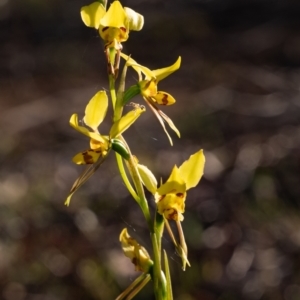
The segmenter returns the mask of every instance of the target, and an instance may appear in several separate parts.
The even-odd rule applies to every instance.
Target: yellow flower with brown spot
[[[202,149],[194,154],[179,167],[179,168],[175,165],[168,180],[157,188],[157,182],[153,174],[147,167],[138,164],[138,168],[141,179],[146,188],[154,195],[158,213],[164,217],[170,235],[176,247],[178,254],[182,257],[183,265],[183,269],[185,269],[185,265],[189,263],[187,259],[187,248],[181,226],[180,222],[184,219],[183,214],[185,210],[185,203],[187,192],[187,190],[196,186],[199,182],[203,174],[205,162],[205,158]],[[168,220],[173,220],[176,222],[181,242],[177,243],[172,232],[171,228],[168,223]]]
[[[176,101],[174,97],[168,93],[163,91],[158,91],[157,87],[159,82],[174,72],[179,69],[181,62],[181,57],[179,57],[175,63],[171,66],[155,70],[151,70],[146,67],[139,64],[134,60],[130,57],[121,52],[121,56],[126,60],[126,64],[134,69],[138,73],[139,79],[138,85],[133,87],[139,90],[140,93],[153,112],[163,128],[172,146],[172,140],[164,125],[164,121],[168,124],[175,133],[180,137],[180,133],[170,118],[157,107],[156,104],[163,105],[165,106],[174,104]]]
[[[98,30],[101,37],[105,42],[107,44],[113,44],[119,50],[121,46],[120,43],[126,41],[129,36],[129,31],[132,30],[138,31],[142,29],[144,22],[143,16],[139,14],[133,10],[127,7],[123,7],[119,1],[113,1],[108,10],[99,2],[94,2],[87,6],[81,7],[81,17],[85,25],[89,27],[92,27]]]
[[[153,265],[153,261],[151,260],[150,256],[145,248],[142,246],[134,239],[128,234],[127,228],[124,228],[121,233],[119,239],[121,243],[124,254],[129,258],[134,265],[136,271],[140,271],[146,273],[148,273]]]
[[[103,121],[107,111],[108,105],[108,99],[105,91],[100,91],[95,94],[86,107],[85,111],[85,115],[83,121],[86,126],[79,125],[78,120],[78,115],[74,113],[71,117],[70,121],[70,125],[76,130],[90,138],[90,149],[84,151],[79,153],[73,157],[73,162],[77,164],[94,164],[101,156],[105,156],[110,146],[109,137],[99,133],[98,127]]]
[[[105,157],[111,145],[111,140],[117,137],[129,128],[146,109],[142,106],[136,106],[112,125],[109,135],[101,135],[98,129],[99,126],[103,121],[107,111],[108,105],[108,99],[105,91],[100,91],[95,94],[86,107],[83,122],[87,127],[79,125],[77,114],[72,114],[70,121],[70,125],[76,130],[90,138],[90,149],[84,151],[79,153],[73,157],[73,162],[77,164],[94,164],[101,157]]]
[[[107,111],[108,105],[108,99],[105,91],[98,91],[92,98],[86,107],[83,122],[85,126],[79,125],[77,113],[72,115],[70,121],[70,125],[76,130],[90,138],[90,149],[85,150],[75,155],[72,159],[74,163],[81,165],[90,165],[79,177],[74,183],[65,202],[66,205],[69,205],[72,196],[78,189],[82,185],[93,175],[105,159],[111,149],[113,149],[124,157],[128,156],[127,150],[120,140],[118,140],[118,136],[128,129],[146,109],[142,106],[136,105],[133,110],[130,111],[113,124],[108,135],[101,135],[98,129],[99,126],[103,121]]]
[[[130,30],[138,31],[142,29],[144,22],[144,17],[128,7],[123,8],[119,1],[116,0],[112,3],[107,11],[105,6],[99,2],[94,2],[87,6],[81,7],[81,16],[82,20],[86,26],[94,28],[98,30],[99,34],[105,43],[105,53],[108,65],[107,66],[108,74],[114,76],[112,77],[117,78],[119,70],[120,54],[122,47],[121,43],[126,41],[128,39]]]

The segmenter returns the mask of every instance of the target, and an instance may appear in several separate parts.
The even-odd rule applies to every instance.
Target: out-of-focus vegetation
[[[188,1],[127,1],[122,2],[145,15],[145,27],[142,32],[134,33],[125,44],[125,53],[133,54],[138,61],[154,69],[169,65],[181,54],[183,60],[181,69],[162,84],[161,89],[167,89],[178,101],[167,111],[182,133],[182,140],[171,148],[161,129],[146,112],[126,134],[141,161],[165,179],[175,162],[179,164],[197,149],[204,147],[207,159],[205,178],[198,187],[188,194],[184,225],[192,268],[180,271],[180,259],[175,254],[170,262],[176,300],[238,300],[245,299],[300,300],[300,93],[300,4],[296,1],[240,1],[236,0]],[[114,299],[136,276],[133,265],[123,256],[117,237],[125,225],[145,239],[142,245],[150,245],[145,224],[138,209],[123,187],[113,160],[108,159],[95,176],[75,195],[69,208],[63,205],[66,195],[82,168],[71,164],[71,157],[87,145],[86,140],[68,126],[71,113],[82,113],[87,102],[97,90],[107,85],[101,39],[81,23],[79,13],[80,7],[89,3],[85,1],[0,0],[0,160],[0,299],[11,300]],[[136,299],[153,299],[150,288]],[[166,235],[163,245],[172,251],[172,244]],[[131,73],[132,84],[138,79]]]

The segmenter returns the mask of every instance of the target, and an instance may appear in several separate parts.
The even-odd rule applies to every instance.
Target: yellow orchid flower
[[[119,43],[127,40],[129,36],[129,31],[131,30],[138,31],[142,29],[144,22],[144,17],[133,10],[127,7],[123,8],[119,1],[114,1],[110,6],[107,12],[105,8],[100,2],[95,2],[87,6],[81,7],[81,16],[82,20],[86,26],[94,28],[98,30],[101,37],[106,43],[112,43],[115,41]]]
[[[119,1],[115,0],[110,6],[108,10],[99,2],[94,2],[87,6],[82,7],[80,12],[82,20],[86,26],[96,28],[105,43],[105,53],[108,63],[108,72],[117,78],[120,58],[120,52],[122,48],[121,42],[124,42],[128,39],[130,30],[139,31],[142,29],[144,22],[144,17],[128,7],[123,8]],[[109,51],[110,48],[113,51]]]
[[[127,228],[124,228],[121,233],[119,239],[121,243],[124,254],[128,257],[135,266],[135,270],[138,271],[145,272],[143,273],[148,273],[153,265],[153,261],[151,260],[149,255],[146,249],[142,246],[134,239],[128,234]]]
[[[85,110],[85,115],[83,121],[90,129],[86,127],[79,125],[78,120],[78,114],[73,114],[70,119],[70,125],[76,130],[90,138],[90,149],[84,151],[79,153],[72,158],[73,162],[77,164],[94,164],[102,155],[102,157],[106,155],[109,148],[109,137],[101,135],[98,130],[98,127],[102,122],[106,114],[108,106],[108,99],[105,91],[98,91],[89,102]]]
[[[129,128],[145,110],[144,106],[135,106],[133,110],[129,112],[112,125],[109,136],[101,135],[98,130],[99,125],[101,124],[106,114],[108,106],[108,99],[105,91],[98,91],[89,102],[85,110],[85,115],[83,119],[84,124],[92,130],[78,124],[78,118],[77,114],[72,114],[70,121],[70,125],[75,129],[86,136],[90,137],[90,149],[84,151],[79,153],[73,157],[73,162],[77,164],[93,164],[101,157],[105,157],[110,147],[110,141],[117,137]]]
[[[163,128],[168,137],[172,146],[173,143],[171,138],[165,127],[164,122],[165,121],[177,135],[180,138],[180,133],[170,118],[159,109],[155,104],[164,105],[173,105],[176,101],[174,97],[168,93],[163,91],[158,91],[157,88],[159,82],[174,72],[179,69],[181,62],[181,57],[179,57],[175,63],[171,66],[160,69],[155,70],[151,70],[146,67],[139,64],[134,60],[130,57],[122,53],[120,55],[126,60],[126,64],[134,69],[138,73],[139,77],[139,81],[137,85],[140,93],[153,112]],[[144,78],[143,78],[142,74],[144,74]]]
[[[65,203],[67,205],[69,205],[72,196],[78,188],[88,180],[96,171],[107,156],[111,148],[121,154],[118,150],[122,151],[126,151],[126,149],[122,149],[122,143],[116,139],[132,125],[145,110],[144,106],[135,105],[133,110],[130,111],[112,125],[109,135],[101,135],[98,129],[99,126],[102,122],[106,114],[108,106],[108,99],[105,91],[98,91],[92,98],[86,107],[83,121],[86,126],[87,127],[79,125],[77,114],[73,114],[70,119],[70,125],[76,130],[90,138],[90,148],[75,155],[72,159],[74,163],[81,165],[91,165],[80,176],[73,185]]]
[[[183,214],[185,210],[185,203],[187,191],[198,184],[203,174],[205,159],[202,149],[194,154],[179,167],[179,168],[175,165],[168,180],[157,188],[157,183],[155,178],[151,171],[146,167],[138,164],[138,169],[142,182],[146,187],[154,196],[157,207],[157,212],[163,216],[166,222],[167,228],[179,254],[182,258],[183,262],[183,267],[185,270],[185,265],[189,263],[187,259],[187,248],[185,242],[183,233],[180,222],[184,219]],[[172,232],[171,228],[168,223],[168,220],[173,220],[176,222],[180,239],[180,244],[177,243]]]

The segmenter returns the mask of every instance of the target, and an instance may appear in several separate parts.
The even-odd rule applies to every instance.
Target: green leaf
[[[157,181],[155,177],[151,171],[146,166],[139,164],[137,164],[138,171],[141,177],[143,183],[146,187],[153,195],[156,193],[157,187]]]
[[[172,288],[171,277],[170,272],[168,259],[167,254],[165,250],[163,250],[164,254],[165,273],[166,273],[167,290],[167,300],[173,300]]]
[[[94,131],[98,131],[98,127],[102,122],[106,114],[108,106],[108,99],[105,91],[98,91],[89,102],[87,106],[86,106],[84,119],[83,119],[86,125],[93,129]]]
[[[190,156],[190,158],[186,161],[179,167],[179,171],[182,179],[185,181],[187,190],[191,188],[196,186],[200,180],[203,174],[204,170],[205,161],[205,157],[203,153],[202,149]]]

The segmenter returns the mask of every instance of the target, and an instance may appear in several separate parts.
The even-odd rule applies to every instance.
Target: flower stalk
[[[97,30],[104,43],[104,48],[109,86],[109,98],[104,90],[98,91],[87,104],[84,116],[81,122],[77,114],[71,115],[70,124],[75,130],[89,138],[89,148],[76,154],[73,158],[73,163],[89,166],[75,182],[64,204],[69,205],[71,198],[74,194],[97,170],[113,150],[116,155],[116,160],[120,175],[129,193],[139,206],[142,212],[149,231],[152,248],[152,255],[130,235],[125,227],[122,231],[119,238],[124,255],[130,259],[136,271],[141,272],[140,276],[125,289],[116,299],[132,299],[151,279],[153,283],[153,289],[156,300],[172,300],[173,296],[171,280],[171,276],[167,254],[163,248],[162,239],[165,227],[168,232],[176,250],[182,260],[182,267],[190,266],[187,256],[188,251],[181,225],[185,208],[185,202],[187,195],[187,190],[196,186],[202,177],[205,160],[202,149],[195,153],[179,167],[175,165],[167,181],[158,185],[156,177],[148,167],[139,163],[136,157],[132,154],[129,146],[123,135],[142,115],[146,110],[145,106],[130,102],[135,97],[139,95],[143,98],[161,125],[172,145],[173,141],[166,129],[165,122],[180,138],[180,132],[169,117],[159,109],[157,105],[168,106],[174,104],[176,100],[171,94],[158,90],[158,83],[180,68],[181,60],[180,56],[174,64],[168,67],[152,70],[138,63],[130,56],[123,53],[122,43],[128,40],[130,31],[138,31],[142,29],[144,22],[144,18],[132,9],[122,6],[118,0],[113,1],[110,5],[102,0],[81,8],[81,17],[84,24]],[[107,114],[109,103],[112,107],[113,112],[111,128],[107,134],[100,133],[100,126]],[[132,68],[138,75],[138,83],[126,89],[125,83],[128,68]],[[120,62],[120,58],[124,59],[124,65],[120,78],[118,78]],[[175,221],[177,228],[177,234],[173,233],[169,221]],[[155,211],[151,213],[149,204],[150,200],[155,206]],[[144,188],[152,194],[152,198],[147,199]],[[124,106],[130,106],[129,112],[124,113]]]

